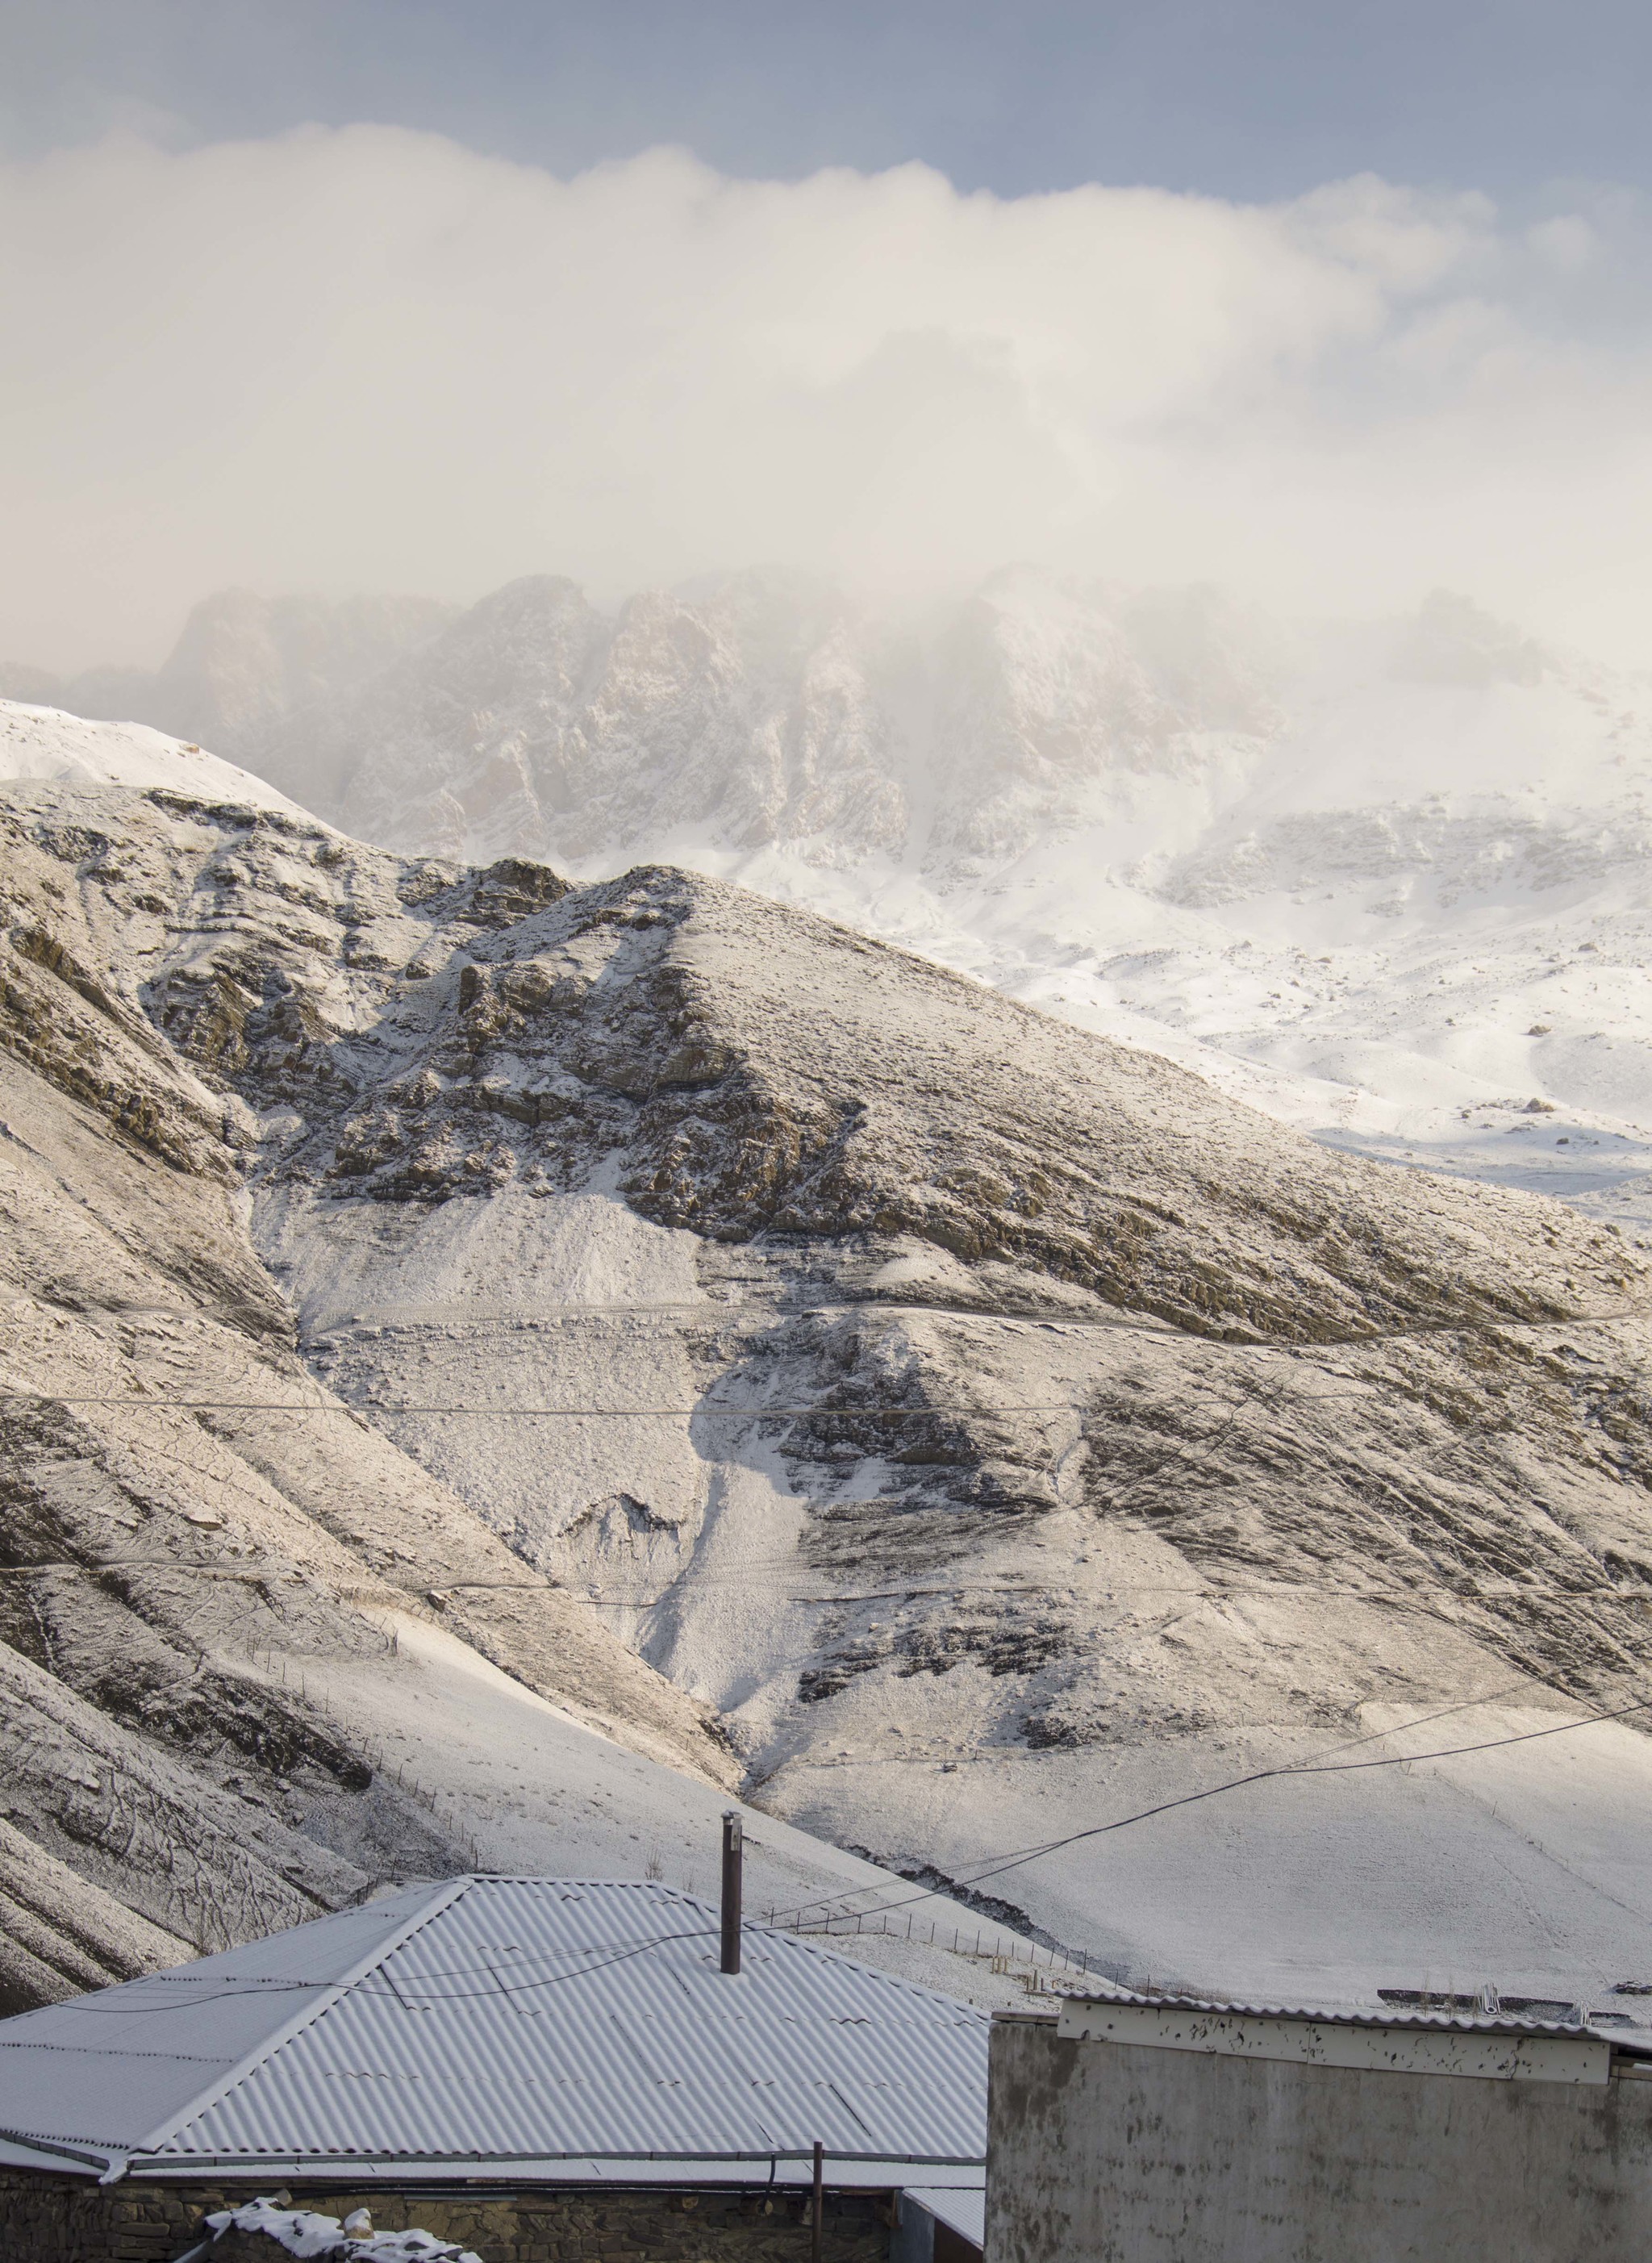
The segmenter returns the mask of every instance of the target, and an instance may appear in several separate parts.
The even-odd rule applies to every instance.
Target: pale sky
[[[919,595],[1020,557],[1132,582],[1215,578],[1279,609],[1389,610],[1444,582],[1538,630],[1637,666],[1652,666],[1652,343],[1644,133],[1652,11],[1598,1],[1076,6],[655,0],[0,0],[0,658],[58,667],[161,657],[191,602],[213,588],[415,589],[467,601],[518,572],[565,571],[598,595],[768,560]]]

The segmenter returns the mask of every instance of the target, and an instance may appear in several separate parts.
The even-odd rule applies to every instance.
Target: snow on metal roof
[[[1613,2073],[1613,2044],[1579,2026],[1441,2021],[1252,2012],[1237,2006],[1214,2007],[1166,1999],[1131,2002],[1093,1997],[1064,1999],[1056,2022],[1060,2037],[1261,2061],[1296,2063],[1324,2069],[1604,2085]]]
[[[818,2139],[836,2161],[910,2165],[978,2163],[985,2155],[986,2019],[984,2014],[790,1936],[747,1926],[739,1976],[720,1972],[716,1909],[661,1884],[470,1876],[414,1890],[186,1966],[0,2022],[0,2136],[64,2152],[63,2165],[152,2174],[396,2162],[495,2166],[513,2179],[556,2178],[624,2161],[762,2165],[805,2158]]]
[[[1586,2022],[1540,2020],[1503,2010],[1474,2014],[1409,2007],[1309,2006],[1259,2004],[1196,1997],[1178,1992],[1139,1993],[1121,1985],[1062,1990],[1062,2002],[1077,2006],[1086,2003],[1128,2006],[1240,2018],[1305,2021],[1320,2026],[1346,2026],[1509,2035],[1577,2036],[1592,2032]]]
[[[985,2247],[985,2185],[982,2180],[970,2186],[960,2182],[944,2186],[905,2187],[905,2198],[917,2203],[980,2250]]]

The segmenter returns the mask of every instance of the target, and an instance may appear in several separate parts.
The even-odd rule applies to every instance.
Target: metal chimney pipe
[[[721,1918],[721,1970],[724,1974],[738,1975],[741,1968],[741,1924],[743,1850],[743,1821],[737,1811],[726,1811],[723,1820]]]

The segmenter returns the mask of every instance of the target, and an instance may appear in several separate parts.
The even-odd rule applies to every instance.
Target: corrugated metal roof
[[[905,2198],[916,2202],[979,2249],[985,2246],[985,2183],[978,2180],[971,2185],[905,2187]]]
[[[985,2155],[985,2016],[797,1938],[748,1926],[738,1977],[719,1972],[717,1911],[663,1884],[479,1877],[424,1888],[166,1973],[0,2023],[0,2133],[76,2144],[154,2170],[395,2159],[514,2165],[512,2174],[556,2175],[558,2161],[755,2161],[806,2154],[818,2139],[837,2158],[912,2164],[977,2161]]]
[[[1526,2035],[1574,2037],[1596,2032],[1586,2024],[1538,2020],[1504,2012],[1477,2014],[1434,2012],[1406,2007],[1313,2006],[1258,2004],[1165,1992],[1149,1995],[1112,1985],[1061,1991],[1064,2002],[1128,2005],[1171,2011],[1186,2011],[1239,2018],[1301,2021],[1321,2026],[1349,2026],[1517,2036]]]

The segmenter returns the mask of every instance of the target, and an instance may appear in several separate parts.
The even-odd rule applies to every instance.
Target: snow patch
[[[234,2209],[213,2212],[205,2219],[216,2242],[231,2230],[265,2234],[292,2256],[302,2259],[337,2259],[343,2263],[482,2263],[474,2252],[442,2241],[420,2228],[395,2232],[355,2229],[357,2216],[343,2220],[307,2210],[285,2208],[262,2198]]]

